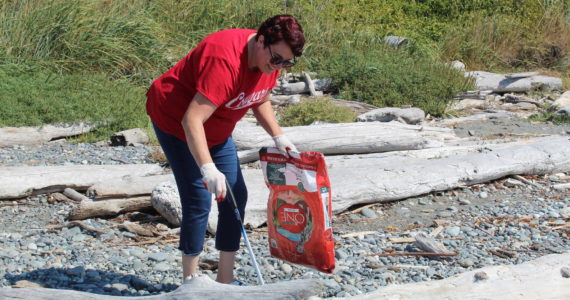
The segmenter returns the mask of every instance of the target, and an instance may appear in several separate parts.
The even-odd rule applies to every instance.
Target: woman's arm
[[[204,124],[217,108],[217,107],[198,91],[190,103],[181,121],[189,149],[200,170],[203,177],[203,181],[208,191],[215,194],[218,201],[224,201],[226,192],[226,182],[225,177],[216,167],[210,154],[203,124]]]
[[[282,135],[282,131],[280,127],[277,122],[271,103],[267,98],[263,103],[252,109],[253,113],[257,120],[269,135],[273,137],[277,136]]]

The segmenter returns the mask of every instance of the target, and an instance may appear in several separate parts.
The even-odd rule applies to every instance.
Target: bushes
[[[283,126],[296,126],[309,125],[315,121],[321,121],[333,123],[337,123],[354,122],[356,119],[356,114],[349,108],[336,105],[329,98],[323,97],[325,98],[309,99],[304,100],[300,103],[293,105],[287,107],[281,116],[280,124]]]
[[[333,79],[333,86],[342,98],[360,101],[381,107],[392,106],[412,105],[423,109],[433,115],[442,115],[449,100],[457,93],[473,88],[472,83],[464,78],[463,74],[444,65],[433,61],[429,57],[413,56],[406,52],[386,47],[381,47],[373,50],[367,49],[360,50],[345,46],[337,55],[332,57],[322,66],[323,74]]]

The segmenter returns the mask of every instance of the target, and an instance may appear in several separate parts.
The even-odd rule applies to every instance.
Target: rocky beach
[[[503,264],[519,264],[549,254],[566,252],[570,247],[570,197],[567,189],[553,188],[570,182],[570,177],[566,172],[541,176],[515,176],[441,192],[436,192],[399,201],[353,207],[333,219],[337,266],[333,274],[324,274],[302,266],[293,265],[270,257],[265,227],[249,230],[249,237],[267,283],[310,278],[321,280],[325,287],[320,297],[344,297],[368,293],[388,285],[437,280],[481,267]],[[182,283],[179,251],[177,247],[177,230],[154,211],[131,212],[108,218],[93,218],[74,222],[67,219],[69,212],[77,204],[48,194],[0,202],[0,251],[0,287],[40,287],[75,290],[98,294],[131,296],[157,294],[173,291]],[[55,143],[50,145],[5,147],[0,149],[0,166],[153,163],[154,146],[112,147],[104,143],[84,144]],[[453,256],[437,257],[415,255],[414,236],[419,233],[425,233],[443,244]],[[250,285],[257,285],[255,271],[243,246],[237,256],[236,277]],[[208,236],[201,263],[202,273],[214,277],[217,269],[217,253],[212,236]],[[135,222],[160,234],[153,236],[136,235],[124,227],[125,221]],[[548,125],[549,130],[554,134],[569,131],[568,126]],[[470,132],[485,133],[483,125],[471,124]],[[402,252],[411,254],[399,256]]]

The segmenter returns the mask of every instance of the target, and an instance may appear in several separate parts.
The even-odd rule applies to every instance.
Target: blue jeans
[[[203,185],[200,170],[189,149],[187,143],[174,136],[161,131],[157,126],[153,124],[159,142],[174,174],[180,197],[182,209],[182,219],[179,248],[185,255],[192,256],[199,255],[202,251],[207,227],[208,217],[212,202],[211,194]],[[244,217],[244,211],[247,200],[247,190],[240,167],[234,142],[231,137],[224,142],[210,148],[210,153],[216,166],[225,176],[232,189],[242,218]],[[218,204],[218,220],[215,244],[216,249],[223,251],[238,251],[241,235],[241,227],[234,213],[234,205],[230,198],[229,191],[226,199]]]

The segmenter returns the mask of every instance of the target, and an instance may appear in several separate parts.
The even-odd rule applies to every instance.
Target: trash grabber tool
[[[255,269],[257,274],[259,284],[264,286],[264,281],[260,270],[250,243],[247,235],[243,221],[239,212],[237,203],[234,195],[230,185],[229,184],[226,179],[226,184],[230,197],[231,198],[234,205],[234,211],[235,215],[239,222],[241,226],[241,232],[250,255]]]

